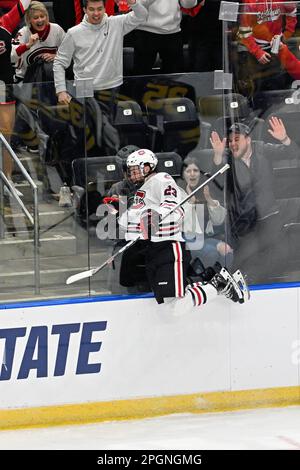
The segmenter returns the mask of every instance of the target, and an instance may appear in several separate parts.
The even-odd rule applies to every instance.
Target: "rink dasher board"
[[[9,306],[0,310],[0,359],[2,363],[0,379],[0,429],[135,418],[182,412],[209,412],[268,406],[286,406],[300,403],[300,381],[299,287],[253,290],[250,303],[237,305],[220,298],[203,307],[192,309],[180,317],[173,317],[167,307],[158,306],[153,298],[78,299],[67,302]]]

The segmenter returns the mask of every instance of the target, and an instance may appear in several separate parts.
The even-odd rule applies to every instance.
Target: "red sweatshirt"
[[[0,0],[0,7],[6,9],[10,9],[18,3],[18,0]]]
[[[270,42],[274,35],[279,35],[283,33],[283,38],[288,39],[294,33],[297,21],[297,10],[296,3],[290,2],[284,4],[285,0],[244,0],[243,11],[240,16],[240,24],[238,34],[239,41],[259,60],[266,50],[270,49]],[[282,31],[283,27],[283,16],[285,16],[285,28],[284,32]]]

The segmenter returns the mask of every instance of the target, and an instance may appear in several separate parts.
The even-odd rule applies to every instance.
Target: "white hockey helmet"
[[[151,172],[154,171],[157,165],[158,161],[156,156],[151,150],[147,149],[139,149],[132,153],[127,157],[127,168],[138,166],[140,169],[143,176],[146,176],[145,172],[144,174],[144,169],[145,165],[149,165]]]

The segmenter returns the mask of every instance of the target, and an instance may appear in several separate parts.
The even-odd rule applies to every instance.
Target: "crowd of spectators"
[[[254,3],[249,0],[241,0],[238,24],[224,34],[219,16],[221,0],[53,0],[50,15],[45,2],[25,0],[0,1],[1,15],[0,60],[0,79],[7,83],[6,94],[0,108],[0,126],[7,140],[19,124],[15,100],[11,85],[14,81],[21,91],[24,84],[35,80],[32,73],[37,67],[50,66],[55,90],[51,105],[77,106],[76,93],[69,90],[67,84],[68,70],[72,70],[78,90],[81,81],[90,82],[90,108],[96,106],[102,123],[101,135],[114,142],[106,152],[102,146],[99,155],[111,154],[111,148],[116,154],[121,145],[114,123],[124,77],[123,66],[124,47],[129,44],[133,51],[133,64],[131,72],[132,76],[169,75],[174,73],[207,72],[222,69],[223,50],[228,50],[229,63],[226,68],[233,73],[235,90],[252,103],[257,93],[289,87],[293,79],[300,79],[300,62],[289,42],[297,30],[297,3],[283,1]],[[288,257],[284,241],[283,218],[273,191],[272,168],[276,160],[289,159],[298,160],[300,151],[295,141],[290,137],[283,121],[274,117],[267,121],[269,132],[280,145],[257,143],[252,136],[252,114],[241,120],[238,113],[222,135],[212,129],[210,141],[212,153],[210,171],[213,172],[228,159],[232,165],[224,181],[219,182],[219,187],[226,188],[225,195],[217,192],[212,184],[190,202],[204,205],[204,215],[199,232],[205,234],[204,245],[194,252],[194,259],[199,258],[204,265],[209,265],[216,261],[246,270],[252,281],[265,279],[270,271],[279,272],[282,261]],[[188,194],[204,179],[200,159],[182,154],[181,187]],[[9,155],[4,152],[4,172],[11,181],[13,168]],[[34,147],[38,148],[38,136],[34,135]],[[21,23],[23,15],[26,23]],[[197,233],[193,244],[197,243]]]

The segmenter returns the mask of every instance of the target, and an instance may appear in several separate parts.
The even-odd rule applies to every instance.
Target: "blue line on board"
[[[69,298],[44,300],[30,301],[18,302],[16,303],[0,304],[0,310],[9,309],[22,308],[26,308],[42,306],[67,305],[72,304],[90,303],[99,302],[116,301],[138,299],[154,298],[153,293],[144,293],[146,294],[126,295],[117,295],[95,296],[87,297]],[[249,287],[251,291],[264,290],[278,289],[285,288],[293,288],[300,287],[300,282],[290,282],[286,283],[262,284],[257,285],[253,285]]]
[[[0,309],[28,308],[32,307],[45,306],[73,304],[87,303],[100,302],[115,301],[137,299],[151,298],[154,297],[152,293],[144,293],[146,294],[126,295],[110,295],[102,296],[80,297],[76,298],[74,297],[70,298],[56,299],[52,299],[32,301],[27,301],[12,303],[4,304],[0,304]]]

